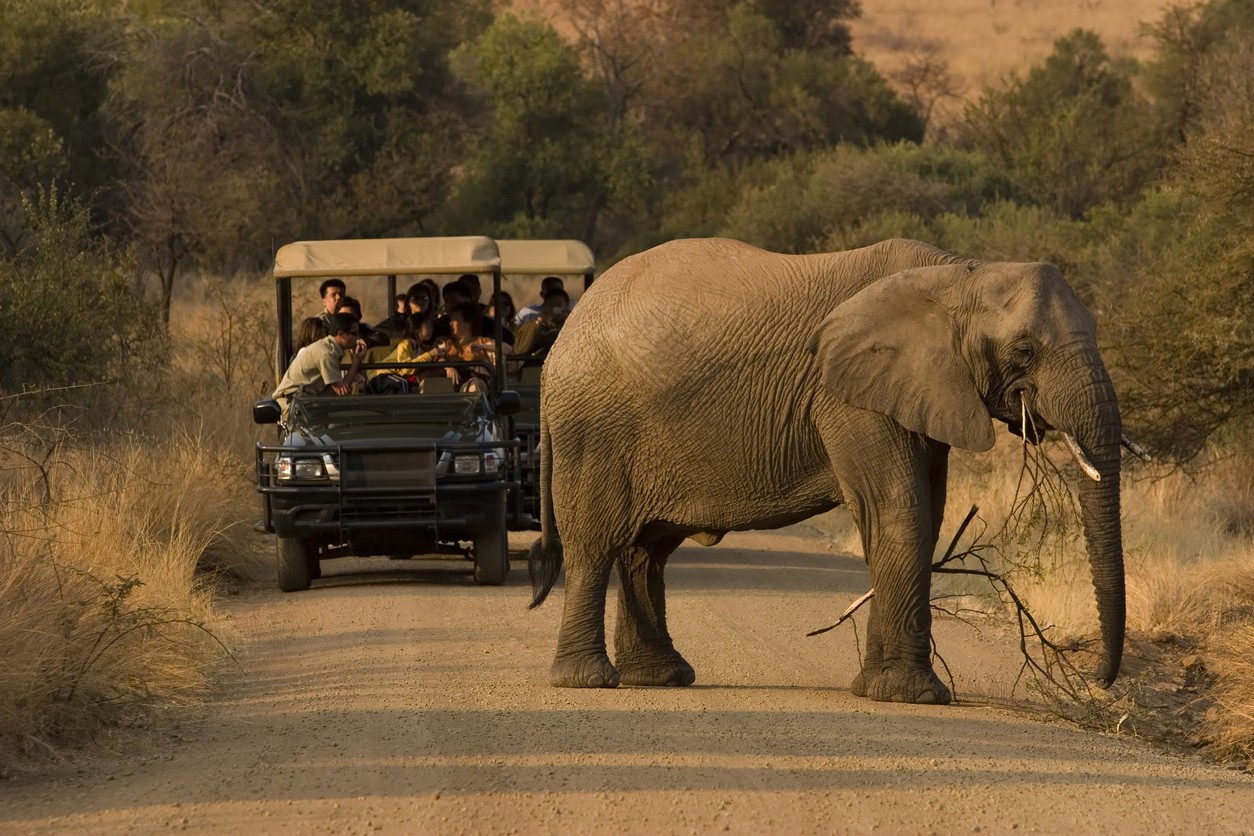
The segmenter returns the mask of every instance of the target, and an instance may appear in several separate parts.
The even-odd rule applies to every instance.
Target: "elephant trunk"
[[[1058,411],[1055,426],[1072,436],[1101,479],[1081,476],[1079,491],[1085,540],[1091,568],[1102,639],[1103,652],[1095,678],[1106,688],[1112,683],[1120,669],[1124,642],[1126,611],[1124,567],[1120,515],[1121,420],[1113,388],[1104,366],[1094,350],[1092,356],[1084,358],[1072,371],[1086,379],[1077,395]]]

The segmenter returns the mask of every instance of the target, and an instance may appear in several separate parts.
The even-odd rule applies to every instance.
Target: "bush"
[[[1110,59],[1098,35],[1080,29],[1056,42],[1054,52],[1022,80],[1014,76],[1006,90],[986,90],[977,103],[968,108],[959,131],[964,143],[998,160],[1013,177],[1020,192],[1060,214],[1076,218],[1107,202],[1130,203],[1158,174],[1170,142],[1158,129],[1149,102],[1134,89],[1135,64]]]
[[[126,398],[126,389],[152,377],[164,365],[164,333],[153,316],[156,312],[135,296],[127,279],[135,273],[132,259],[105,239],[93,236],[86,208],[54,187],[41,192],[37,200],[24,204],[34,234],[11,256],[0,255],[0,318],[6,325],[0,332],[0,356],[7,358],[0,370],[0,393],[14,393],[116,382],[126,383],[118,393]],[[39,398],[25,401],[38,404]]]
[[[918,220],[926,223],[945,214],[963,215],[980,211],[983,204],[1009,192],[1009,184],[981,155],[933,146],[900,143],[864,149],[844,145],[811,157],[796,157],[762,166],[755,182],[746,182],[722,232],[776,251],[795,252],[847,249],[883,239],[882,229],[899,227],[903,218],[913,219],[906,226],[919,229]]]

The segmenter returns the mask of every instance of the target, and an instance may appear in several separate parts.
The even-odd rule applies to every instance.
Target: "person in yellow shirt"
[[[412,359],[417,364],[450,361],[479,361],[489,365],[464,368],[447,367],[443,372],[464,390],[477,389],[490,377],[490,366],[497,362],[495,341],[487,337],[477,335],[482,319],[479,304],[472,302],[462,302],[451,307],[447,313],[450,331],[450,336],[438,338],[431,348],[416,355],[410,354],[419,341],[410,339],[402,341],[397,347],[395,362],[405,362]],[[418,376],[421,372],[416,367],[397,372],[408,377]],[[503,344],[502,351],[508,354],[508,346]]]

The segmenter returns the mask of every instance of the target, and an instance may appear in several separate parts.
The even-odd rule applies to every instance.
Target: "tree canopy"
[[[516,15],[490,0],[13,0],[0,6],[0,241],[7,316],[40,323],[44,308],[74,303],[42,277],[60,269],[94,298],[122,295],[158,276],[156,305],[167,315],[178,277],[193,270],[219,275],[263,269],[277,243],[304,238],[447,234],[582,238],[608,263],[665,239],[725,234],[784,251],[838,249],[902,234],[979,257],[1057,261],[1103,322],[1103,339],[1125,402],[1125,421],[1181,460],[1254,419],[1253,217],[1252,6],[1240,0],[1171,7],[1149,29],[1156,51],[1143,63],[1112,54],[1092,32],[1072,31],[1040,64],[979,93],[972,105],[924,142],[933,86],[947,77],[942,60],[889,82],[861,56],[848,24],[860,11],[856,0],[554,0],[551,19]],[[43,374],[69,381],[74,348],[71,340]],[[42,261],[33,254],[58,239],[82,257]],[[19,352],[12,369],[35,369]],[[15,370],[2,386],[22,385]]]

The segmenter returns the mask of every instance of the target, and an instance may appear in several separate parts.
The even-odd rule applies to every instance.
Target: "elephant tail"
[[[528,568],[533,590],[533,598],[528,609],[536,608],[543,603],[560,575],[564,559],[561,541],[558,535],[551,494],[552,476],[552,444],[542,408],[540,430],[540,478],[539,483],[541,526],[541,536],[531,547],[528,556]]]

